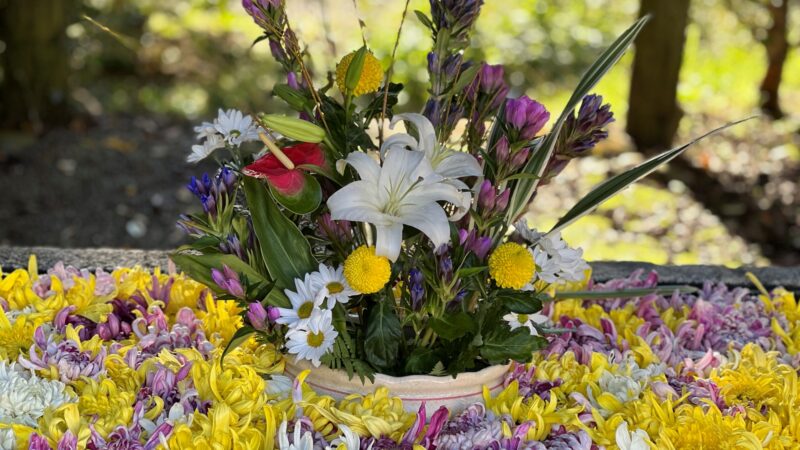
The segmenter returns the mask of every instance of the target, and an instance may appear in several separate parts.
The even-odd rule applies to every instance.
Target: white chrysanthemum
[[[649,435],[643,430],[637,429],[632,432],[629,432],[627,422],[622,421],[616,430],[615,435],[615,440],[619,450],[648,450],[651,448],[648,443]]]
[[[319,289],[310,283],[310,277],[306,275],[305,280],[295,279],[295,291],[285,289],[284,292],[292,304],[292,308],[278,308],[280,316],[276,321],[277,323],[289,325],[291,329],[304,324],[311,316],[313,311],[320,306],[324,299],[323,293]]]
[[[225,147],[225,143],[222,136],[218,134],[213,134],[208,136],[204,142],[200,144],[191,146],[191,152],[187,157],[187,162],[192,163],[196,163],[208,157],[216,150]]]
[[[341,435],[331,442],[331,446],[329,447],[337,450],[360,450],[360,438],[358,434],[345,425],[338,425]]]
[[[244,142],[259,140],[258,134],[259,129],[253,122],[252,118],[235,109],[230,109],[226,111],[219,109],[217,118],[214,122],[214,127],[218,133],[220,133],[228,144],[239,147]]]
[[[296,420],[293,435],[293,440],[290,444],[287,431],[288,424],[285,419],[281,424],[278,433],[278,438],[279,450],[313,450],[314,446],[313,437],[309,431],[302,433],[301,422]]]
[[[59,381],[42,379],[13,362],[9,364],[5,361],[0,361],[0,422],[8,424],[20,424],[33,427],[37,426],[37,422],[47,408],[55,408],[65,403],[74,401],[73,397],[67,392],[65,384]]]
[[[560,232],[549,234],[544,234],[529,228],[524,219],[514,224],[517,232],[523,239],[534,245],[533,250],[534,259],[537,267],[536,274],[536,279],[540,279],[548,283],[555,283],[561,281],[583,281],[585,270],[590,267],[582,257],[584,250],[577,248],[570,248],[562,238]]]
[[[287,340],[286,346],[289,353],[297,355],[297,359],[303,359],[311,361],[314,366],[319,367],[320,363],[320,358],[331,349],[338,334],[332,325],[332,312],[328,310],[315,309],[309,319],[303,324],[295,328],[289,330],[286,336]]]
[[[17,449],[15,431],[11,428],[0,428],[0,450],[13,450]]]
[[[328,301],[327,304],[328,309],[332,309],[337,302],[343,303],[347,303],[350,297],[359,294],[349,286],[343,274],[344,266],[340,266],[336,269],[320,264],[318,272],[314,272],[309,275],[309,279],[312,286],[320,292],[322,296],[326,297]]]
[[[544,324],[548,322],[549,318],[542,314],[537,313],[531,314],[525,314],[509,313],[502,318],[508,323],[511,330],[514,330],[521,327],[525,327],[529,329],[531,335],[538,336],[539,334],[535,326]]]

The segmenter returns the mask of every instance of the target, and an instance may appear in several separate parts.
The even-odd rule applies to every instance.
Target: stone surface
[[[775,267],[730,269],[725,267],[701,265],[671,266],[660,266],[639,262],[592,262],[593,276],[598,281],[604,281],[614,278],[626,277],[636,269],[657,270],[661,284],[682,284],[698,286],[707,280],[721,281],[731,286],[753,287],[744,274],[749,271],[755,274],[767,288],[782,286],[793,291],[800,292],[800,267]],[[149,268],[160,266],[165,267],[168,263],[168,252],[155,250],[137,250],[104,248],[86,249],[69,249],[49,247],[14,247],[0,246],[0,264],[4,271],[27,266],[29,254],[36,254],[39,270],[45,270],[59,261],[76,267],[92,269],[98,267],[108,270],[122,266],[133,266],[138,265]]]

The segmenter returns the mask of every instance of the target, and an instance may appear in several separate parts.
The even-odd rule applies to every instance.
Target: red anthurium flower
[[[285,195],[294,195],[303,189],[305,182],[304,169],[298,166],[308,165],[323,166],[325,162],[323,151],[319,145],[311,143],[300,143],[280,150],[288,160],[279,157],[275,152],[271,152],[242,169],[245,175],[258,178],[266,179],[272,187]]]

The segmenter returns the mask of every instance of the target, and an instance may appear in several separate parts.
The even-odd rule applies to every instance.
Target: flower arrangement
[[[418,10],[415,15],[429,30],[434,44],[427,61],[431,95],[422,114],[395,111],[402,86],[391,82],[393,60],[386,69],[366,45],[344,56],[323,86],[317,88],[281,0],[243,0],[243,6],[263,30],[262,37],[286,74],[286,83],[275,86],[273,93],[297,114],[253,114],[221,110],[216,120],[196,127],[201,143],[193,147],[188,161],[198,161],[214,155],[221,167],[216,175],[192,179],[188,187],[201,201],[204,213],[182,217],[179,223],[195,240],[172,256],[177,265],[197,280],[206,283],[222,298],[235,299],[248,307],[243,316],[246,325],[231,338],[230,349],[253,334],[299,359],[369,378],[375,373],[452,375],[514,360],[525,364],[547,343],[542,334],[553,331],[538,321],[543,305],[554,300],[553,288],[567,284],[579,287],[589,268],[578,249],[572,249],[560,238],[560,231],[616,193],[682,152],[687,145],[671,150],[605,182],[580,201],[547,233],[529,229],[523,216],[537,189],[551,181],[572,159],[588,153],[607,133],[606,126],[614,120],[609,105],[589,91],[620,57],[647,20],[642,18],[623,34],[586,73],[561,114],[554,120],[543,105],[525,96],[510,99],[502,68],[466,58],[469,36],[483,1],[430,0],[430,16]],[[385,121],[395,134],[385,135]]]
[[[0,449],[177,449],[208,448],[297,450],[420,449],[592,450],[602,448],[627,450],[705,448],[783,449],[799,445],[797,394],[800,341],[800,310],[794,294],[781,289],[753,293],[710,283],[695,293],[646,294],[632,299],[607,298],[602,301],[571,299],[544,305],[541,323],[567,331],[547,338],[546,346],[527,364],[513,364],[500,391],[456,414],[444,408],[434,411],[427,425],[424,411],[409,412],[385,389],[340,400],[317,394],[299,377],[293,380],[282,375],[285,361],[275,345],[248,338],[219,364],[226,344],[244,323],[239,314],[247,309],[234,300],[215,299],[206,287],[170,270],[149,272],[138,267],[89,272],[59,265],[40,275],[34,259],[28,268],[0,275]],[[640,273],[586,288],[594,296],[612,291],[656,288],[657,275]]]

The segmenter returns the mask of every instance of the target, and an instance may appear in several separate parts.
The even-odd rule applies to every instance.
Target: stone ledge
[[[730,286],[739,286],[752,287],[744,273],[751,271],[769,288],[781,286],[796,292],[800,292],[800,267],[774,267],[729,269],[724,267],[707,265],[661,266],[639,262],[592,262],[593,276],[598,281],[604,281],[614,278],[626,277],[635,269],[656,270],[659,275],[660,282],[664,284],[682,284],[698,286],[708,279],[723,282]],[[0,246],[0,264],[5,272],[15,268],[27,267],[29,254],[36,254],[40,270],[49,268],[59,261],[76,267],[93,269],[98,267],[108,270],[118,267],[139,265],[148,268],[160,266],[165,267],[168,263],[168,252],[159,250],[114,249],[110,248],[74,249],[47,247],[14,247]]]

